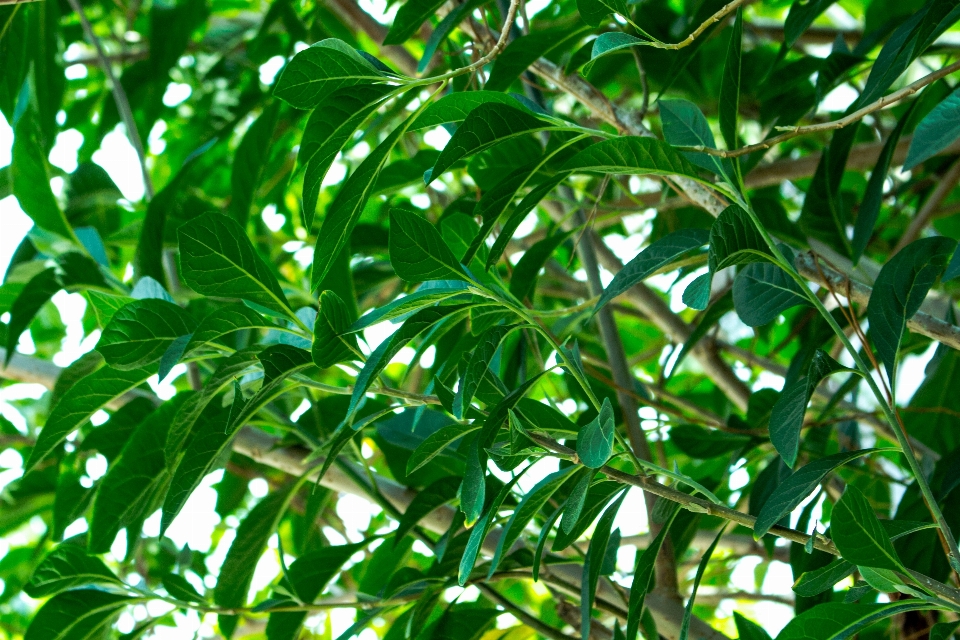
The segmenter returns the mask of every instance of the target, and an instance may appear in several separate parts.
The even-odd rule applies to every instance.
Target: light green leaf
[[[434,167],[424,176],[427,185],[445,172],[457,161],[467,156],[477,153],[506,140],[519,136],[555,128],[555,125],[543,120],[526,110],[500,103],[487,102],[472,110],[444,148]]]
[[[40,598],[50,596],[65,590],[89,584],[123,584],[120,580],[100,559],[86,553],[82,546],[68,541],[60,545],[48,554],[35,570],[29,582],[24,588],[24,592],[32,598]]]
[[[174,417],[190,396],[192,392],[181,392],[154,411],[135,428],[117,460],[111,464],[95,495],[90,523],[88,548],[94,553],[104,553],[110,549],[120,528],[132,525],[141,518],[157,499],[157,492],[165,489],[169,476],[166,468],[164,450],[170,425]]]
[[[387,82],[391,79],[379,71],[369,62],[342,41],[331,38],[323,40],[296,54],[283,70],[274,89],[274,95],[299,109],[311,109],[319,105],[325,96],[340,88]]]
[[[709,239],[709,232],[702,229],[680,229],[657,240],[644,249],[618,272],[604,290],[594,309],[594,313],[612,300],[656,272],[706,244]]]
[[[115,313],[126,304],[135,301],[132,297],[109,294],[91,289],[84,292],[93,309],[97,319],[97,322],[101,328],[106,328]]]
[[[390,226],[389,247],[391,264],[399,277],[409,282],[417,282],[429,280],[465,279],[464,272],[457,259],[444,241],[440,233],[431,224],[418,214],[395,208],[390,211]]]
[[[302,210],[305,229],[312,230],[319,194],[323,180],[337,155],[355,132],[396,88],[386,85],[366,85],[340,89],[326,96],[312,113],[304,129],[297,158],[298,167],[305,170],[303,179]]]
[[[209,213],[198,217],[181,226],[178,232],[180,252],[181,271],[185,283],[196,292],[206,296],[243,299],[280,314],[294,315],[272,271],[258,254],[242,228],[235,220],[221,214]]]
[[[822,458],[806,465],[781,482],[764,504],[754,526],[754,537],[758,539],[764,535],[786,515],[793,511],[820,483],[829,473],[839,466],[877,450],[875,449],[863,449],[865,450],[843,452]]]
[[[111,401],[144,382],[155,373],[157,367],[152,367],[122,371],[107,367],[103,367],[78,381],[65,393],[53,408],[41,432],[25,466],[25,472],[29,472],[63,443],[69,434],[80,427],[95,413]]]
[[[799,449],[799,438],[807,405],[816,389],[825,378],[834,373],[851,370],[843,366],[819,348],[814,355],[806,376],[803,376],[784,388],[771,411],[769,428],[771,441],[787,465],[793,467],[796,462]]]
[[[581,428],[577,438],[577,454],[581,462],[589,468],[598,469],[605,465],[612,453],[615,427],[613,410],[609,398],[605,397],[598,416],[588,424]]]
[[[790,620],[777,637],[777,640],[808,640],[812,638],[819,640],[842,640],[854,637],[859,631],[876,622],[902,613],[935,609],[937,605],[917,600],[908,600],[896,603],[863,605],[842,603],[828,603],[819,605]]]
[[[129,369],[145,366],[158,361],[176,339],[193,333],[198,324],[189,313],[177,305],[158,299],[142,299],[128,304],[116,312],[97,343],[97,350],[109,365],[119,369]]]
[[[854,485],[848,485],[843,496],[834,507],[831,519],[831,533],[833,540],[844,559],[860,566],[906,572],[887,534],[865,496]]]
[[[92,589],[81,589],[62,593],[45,602],[34,616],[24,636],[24,640],[93,640],[103,637],[116,616],[127,606],[139,603],[141,600],[118,594]]]
[[[919,239],[906,246],[884,265],[874,284],[867,311],[870,328],[870,335],[892,385],[895,381],[898,353],[907,321],[918,311],[928,292],[936,280],[944,271],[957,245],[956,240],[939,236]]]

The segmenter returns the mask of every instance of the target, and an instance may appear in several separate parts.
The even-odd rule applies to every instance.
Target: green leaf
[[[335,292],[327,290],[321,293],[319,301],[320,307],[314,327],[314,337],[312,345],[312,355],[313,361],[319,368],[328,368],[337,363],[356,359],[359,351],[356,335],[348,332],[350,324],[350,317],[346,305]]]
[[[671,376],[676,372],[685,358],[705,335],[711,329],[718,324],[721,318],[733,308],[732,293],[719,298],[700,316],[699,321],[685,342],[670,371]]]
[[[680,510],[677,504],[671,503],[666,517],[659,532],[645,550],[637,556],[636,566],[634,570],[629,599],[628,614],[626,622],[626,639],[635,640],[637,636],[646,595],[650,592],[654,585],[654,576],[657,558],[661,552],[662,547],[668,533]]]
[[[817,17],[829,8],[837,0],[814,0],[806,2],[795,1],[791,6],[784,23],[784,46],[791,49],[803,33],[807,30]]]
[[[512,40],[496,59],[484,88],[491,91],[505,91],[532,64],[541,57],[546,56],[551,52],[571,45],[589,30],[585,27],[581,26],[572,30],[566,27],[540,29]]]
[[[960,625],[960,621],[955,622],[943,622],[933,625],[930,631],[929,640],[950,640],[957,629]]]
[[[64,394],[53,408],[41,432],[25,466],[25,473],[32,470],[58,447],[62,444],[69,434],[80,427],[95,413],[111,401],[144,382],[156,372],[154,367],[122,371],[107,367],[103,367],[80,380]]]
[[[190,288],[203,295],[222,298],[240,298],[280,314],[292,316],[292,310],[272,271],[258,254],[240,225],[233,219],[220,214],[212,213],[199,216],[180,227],[178,232],[182,278]]]
[[[738,640],[772,640],[771,637],[761,626],[737,612],[734,612],[734,618],[738,633]]]
[[[337,155],[361,125],[383,102],[396,89],[388,85],[366,85],[340,89],[324,97],[318,106],[311,114],[304,129],[297,158],[298,167],[304,169],[302,209],[305,229],[312,230],[322,182]]]
[[[737,143],[739,104],[742,59],[741,54],[743,34],[743,25],[742,6],[737,11],[725,60],[719,96],[719,122],[721,133],[727,148],[731,150],[737,148]]]
[[[914,101],[907,112],[902,115],[888,137],[872,171],[856,218],[852,242],[852,257],[854,264],[858,263],[873,233],[880,211],[888,172],[903,131],[913,112],[918,101]],[[960,105],[960,96],[958,96],[958,105]],[[915,136],[911,145],[917,140]]]
[[[565,179],[565,175],[561,174],[545,181],[530,191],[521,201],[503,224],[493,245],[490,249],[486,262],[486,268],[492,267],[503,254],[518,228],[531,211],[536,208],[540,201]],[[486,239],[489,232],[497,223],[497,219],[492,217],[484,226],[467,255],[470,258],[476,251],[474,247],[479,247]]]
[[[395,208],[390,211],[390,259],[395,271],[400,278],[409,282],[418,282],[428,280],[466,279],[459,262],[434,226],[418,214]]]
[[[917,240],[906,246],[883,266],[874,284],[867,311],[870,328],[870,335],[880,358],[884,365],[891,384],[895,382],[897,358],[907,321],[918,311],[931,287],[944,270],[957,245],[955,240],[943,237],[930,237]]]
[[[406,471],[408,476],[422,467],[446,449],[450,445],[468,434],[479,430],[481,426],[475,423],[463,424],[455,423],[441,428],[426,438],[413,452],[408,460]]]
[[[644,249],[618,272],[604,290],[594,309],[595,313],[606,304],[648,277],[706,244],[709,239],[709,232],[702,229],[681,229],[657,240]]]
[[[452,476],[446,476],[437,480],[417,493],[401,517],[394,535],[394,546],[422,520],[431,513],[444,504],[448,503],[456,496],[461,480]]]
[[[592,610],[596,595],[596,591],[611,535],[612,524],[628,492],[624,491],[617,500],[606,509],[600,519],[591,538],[583,566],[583,574],[585,578],[581,582],[581,636],[583,640],[589,640],[592,617]]]
[[[845,560],[860,566],[906,572],[889,538],[865,496],[854,485],[848,485],[842,498],[834,507],[831,519],[831,537]]]
[[[426,21],[433,15],[445,0],[406,0],[397,12],[392,24],[383,42],[384,45],[400,45],[411,37],[420,27]]]
[[[854,637],[859,631],[876,622],[902,613],[935,609],[937,605],[917,600],[908,600],[894,603],[865,605],[841,603],[828,603],[819,605],[790,620],[777,637],[777,640],[807,640],[814,637],[820,640],[841,640]]]
[[[71,227],[50,187],[50,169],[41,139],[42,136],[35,112],[32,108],[28,108],[14,125],[14,136],[12,148],[11,178],[13,195],[15,195],[21,207],[39,228],[66,238],[75,238]]]
[[[812,597],[832,588],[836,584],[850,575],[856,570],[856,566],[844,559],[838,558],[825,567],[812,571],[804,572],[795,583],[792,588],[799,596]]]
[[[780,454],[784,462],[792,468],[796,462],[799,450],[799,440],[806,408],[816,389],[825,378],[834,373],[851,370],[843,366],[822,350],[817,349],[814,355],[806,376],[802,376],[790,384],[785,386],[771,412],[769,426],[771,442]]]
[[[540,271],[559,246],[565,242],[574,234],[575,230],[565,232],[559,231],[539,241],[526,251],[514,267],[510,281],[509,289],[511,294],[521,301],[535,293],[536,283]]]
[[[708,459],[726,455],[744,448],[752,440],[749,436],[709,429],[695,425],[678,425],[670,428],[670,440],[681,452],[695,459]]]
[[[161,581],[162,585],[169,595],[181,601],[203,605],[208,604],[202,595],[198,593],[192,584],[182,576],[170,573],[162,576]]]
[[[591,52],[591,61],[603,56],[609,54],[636,46],[651,45],[651,40],[641,38],[619,31],[614,31],[601,34],[593,41]]]
[[[513,544],[519,537],[526,526],[566,481],[571,472],[576,470],[576,466],[569,466],[550,474],[526,492],[503,529],[495,552],[490,564],[487,577],[492,578],[504,556],[511,548]]]
[[[189,355],[204,346],[214,346],[218,348],[230,348],[230,345],[219,342],[219,339],[242,329],[275,329],[276,325],[266,319],[256,311],[242,304],[230,304],[219,308],[205,317],[197,326],[184,349],[184,354]]]
[[[236,535],[223,562],[214,591],[214,601],[218,606],[226,608],[238,608],[244,606],[259,559],[263,554],[269,539],[274,533],[291,500],[302,483],[302,479],[288,481],[285,485],[270,493],[253,507],[236,529]],[[229,621],[221,614],[219,618],[219,624],[224,635],[229,637],[238,620],[235,616]]]
[[[490,328],[482,335],[472,354],[462,380],[455,395],[453,405],[453,414],[458,420],[463,418],[466,410],[470,407],[475,394],[488,370],[489,366],[503,341],[512,330],[516,329],[518,325],[499,325]]]
[[[685,305],[694,309],[701,310],[705,310],[709,304],[712,285],[712,272],[709,271],[700,275],[687,285],[682,295],[682,300]]]
[[[429,102],[425,100],[423,105],[400,125],[375,148],[343,183],[327,210],[317,238],[311,277],[311,289],[316,290],[324,280],[337,257],[346,245],[353,230],[371,194],[381,170],[387,162],[394,147]]]
[[[686,100],[659,100],[665,140],[673,146],[716,148],[714,136],[705,117],[698,106]],[[696,165],[710,171],[728,177],[732,175],[732,167],[729,160],[695,151],[686,151],[683,155]]]
[[[577,438],[577,454],[581,462],[589,468],[598,469],[604,465],[612,454],[615,428],[613,410],[609,398],[605,397],[598,416],[589,423],[581,428]]]
[[[513,488],[529,467],[525,467],[508,482],[504,485],[494,498],[486,512],[473,526],[460,562],[458,572],[458,583],[461,587],[465,585],[471,574],[475,565],[481,546],[486,538],[504,501],[512,492]]]
[[[6,327],[6,339],[5,343],[6,353],[6,366],[13,356],[21,334],[26,331],[38,312],[62,287],[55,268],[51,267],[40,272],[31,278],[17,296],[9,310],[10,319]]]
[[[81,589],[62,593],[50,599],[38,610],[24,636],[24,640],[84,640],[102,638],[119,612],[127,606],[141,602],[140,600],[123,595],[90,589]]]
[[[214,466],[221,457],[236,431],[232,427],[232,409],[215,412],[211,411],[204,412],[197,421],[193,436],[173,471],[169,489],[162,506],[161,535],[172,523],[192,493],[206,474],[214,470]],[[234,405],[239,401],[235,398]]]
[[[123,584],[120,580],[100,559],[88,554],[81,546],[68,542],[60,545],[48,554],[34,571],[29,582],[23,589],[26,594],[32,598],[42,598],[80,586],[91,584]]]
[[[595,172],[607,174],[646,175],[679,175],[701,180],[696,168],[678,152],[667,144],[654,138],[623,136],[598,142],[579,152],[564,164],[560,171],[587,173]]]
[[[441,125],[465,120],[469,114],[483,104],[494,103],[506,105],[532,114],[529,109],[511,96],[497,91],[482,91],[452,92],[428,106],[409,127],[411,131],[427,128],[431,128]]]
[[[260,347],[256,346],[241,350],[222,360],[216,370],[208,379],[202,390],[189,397],[173,419],[168,433],[165,448],[165,459],[168,466],[175,467],[182,448],[188,439],[197,421],[216,395],[258,362],[257,357]]]
[[[327,547],[301,554],[290,566],[286,576],[296,595],[305,603],[313,603],[351,557],[366,546],[366,541],[361,543]],[[267,623],[266,634],[268,640],[295,640],[299,637],[301,626],[309,613],[305,611],[271,613]]]
[[[786,515],[792,512],[822,481],[832,471],[839,466],[875,451],[875,448],[856,451],[841,452],[812,462],[801,468],[780,483],[764,504],[754,526],[754,537],[758,540]]]
[[[85,294],[92,307],[97,319],[97,322],[101,328],[106,328],[115,313],[126,304],[134,301],[134,298],[124,296],[109,294],[90,289],[86,291]]]
[[[134,430],[117,460],[111,464],[95,495],[90,523],[88,548],[94,553],[104,553],[110,549],[120,528],[130,526],[141,519],[157,500],[157,492],[165,489],[169,476],[166,466],[164,451],[170,425],[174,417],[190,396],[190,392],[181,392],[146,417]]]
[[[347,331],[353,333],[358,332],[382,322],[406,315],[461,294],[469,292],[467,283],[462,281],[430,281],[422,284],[416,291],[377,308],[367,313],[351,325]]]
[[[718,544],[726,529],[726,525],[720,529],[720,530],[711,544],[703,554],[696,573],[690,596],[685,607],[679,635],[679,640],[687,640],[688,637],[693,608],[698,590],[707,566]]]
[[[193,333],[197,326],[196,322],[189,313],[177,305],[160,299],[142,299],[128,304],[115,313],[110,323],[104,331],[97,346],[97,350],[109,365],[119,369],[129,369],[146,366],[159,360],[175,340]]]
[[[231,173],[231,194],[230,208],[233,218],[245,229],[269,156],[269,152],[279,116],[280,102],[275,101],[268,105],[246,131],[235,153]]]
[[[368,61],[342,41],[331,38],[319,42],[300,52],[287,64],[276,83],[274,95],[299,109],[311,109],[321,104],[324,98],[340,88],[387,82],[391,79],[379,71]]]
[[[480,152],[496,144],[518,136],[555,128],[557,126],[535,116],[529,111],[501,103],[487,102],[472,110],[444,148],[435,165],[424,178],[427,185],[445,172],[456,162],[464,157]]]
[[[736,205],[730,205],[720,213],[710,230],[710,249],[708,263],[712,274],[726,267],[757,262],[773,261],[771,253],[760,231],[744,209]]]
[[[580,478],[574,485],[562,508],[563,516],[561,522],[561,530],[569,534],[578,521],[584,507],[589,488],[595,476],[595,471],[588,469],[584,469],[578,472]]]
[[[779,266],[769,263],[750,263],[739,271],[735,277],[732,291],[734,307],[742,322],[748,326],[759,327],[773,322],[785,311],[796,306],[810,304],[799,285]]]
[[[347,413],[348,418],[354,414],[361,400],[365,395],[376,378],[398,352],[412,340],[429,328],[450,317],[466,310],[467,305],[453,305],[441,307],[431,307],[420,310],[406,320],[400,328],[387,339],[382,342],[366,361],[356,380]]]

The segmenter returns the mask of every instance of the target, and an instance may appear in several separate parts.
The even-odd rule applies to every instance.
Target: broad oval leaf
[[[581,462],[589,468],[598,469],[604,465],[612,454],[615,428],[613,410],[609,398],[604,398],[598,417],[580,429],[577,439],[577,454]]]
[[[94,589],[83,589],[64,592],[48,600],[35,614],[24,636],[24,640],[92,640],[103,637],[120,611],[127,606],[142,602],[142,599],[132,598],[128,596]]]
[[[97,351],[101,353],[108,365],[121,369],[130,369],[148,365],[159,360],[177,338],[194,333],[197,323],[189,313],[177,305],[158,299],[145,299],[132,302],[117,311],[103,333],[97,346]]]
[[[876,516],[874,511],[861,491],[852,485],[848,485],[841,499],[834,506],[831,518],[831,537],[845,560],[859,566],[895,571],[906,572],[894,548],[889,536]]]
[[[774,321],[786,310],[796,306],[809,304],[800,286],[779,266],[769,263],[750,263],[738,272],[733,285],[733,302],[738,316],[747,326],[756,327],[765,325]]]
[[[377,69],[368,61],[342,41],[331,38],[318,42],[294,56],[281,73],[274,90],[274,95],[299,109],[310,109],[319,105],[325,96],[340,88],[366,84],[382,83],[391,79]]]

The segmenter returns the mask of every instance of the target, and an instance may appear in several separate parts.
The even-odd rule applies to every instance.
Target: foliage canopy
[[[0,291],[3,416],[0,420],[0,634],[28,640],[202,636],[405,640],[567,638],[949,638],[960,610],[960,333],[955,312],[960,266],[960,84],[958,0],[733,0],[413,0],[383,4],[345,0],[162,0],[124,5],[103,0],[45,0],[0,6],[0,110],[12,131],[12,163],[0,169],[0,198],[12,196],[34,225],[12,255]],[[103,154],[115,136],[124,136],[140,164],[120,168]]]

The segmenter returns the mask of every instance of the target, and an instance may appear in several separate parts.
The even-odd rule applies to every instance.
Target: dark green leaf
[[[856,566],[842,558],[838,558],[825,567],[812,571],[804,572],[792,587],[797,594],[807,597],[812,597],[832,588],[836,584],[850,575],[856,570]]]
[[[109,365],[119,369],[129,369],[145,366],[158,361],[176,339],[193,333],[197,325],[189,313],[177,305],[158,299],[142,299],[128,304],[116,312],[100,338],[97,348]]]
[[[734,618],[738,633],[738,640],[772,640],[770,635],[759,625],[743,616],[737,612],[734,612]]]
[[[860,566],[905,572],[891,541],[864,495],[854,485],[848,485],[841,500],[834,506],[831,521],[831,534],[835,544],[845,560]]]
[[[777,636],[777,640],[806,640],[810,638],[821,640],[840,640],[853,637],[861,630],[876,622],[893,616],[911,611],[920,611],[932,609],[937,606],[917,600],[909,600],[904,602],[866,605],[839,603],[828,603],[817,606],[792,619]]]
[[[679,635],[679,640],[687,640],[689,632],[693,608],[696,599],[696,595],[707,566],[719,542],[725,531],[726,526],[723,526],[711,544],[704,553],[698,567],[690,595],[684,610],[684,614]]]
[[[406,0],[397,13],[383,43],[385,45],[397,45],[401,44],[410,38],[430,16],[432,16],[443,3],[443,0]]]
[[[909,170],[928,159],[936,155],[949,146],[960,136],[960,89],[957,89],[926,115],[917,127],[910,145],[904,169]]]
[[[663,125],[664,137],[671,146],[716,148],[714,136],[704,115],[694,103],[678,99],[659,101]],[[685,157],[698,166],[721,175],[731,176],[731,166],[728,160],[694,151],[684,152]]]
[[[929,290],[944,270],[957,245],[955,240],[943,237],[931,237],[917,240],[906,246],[883,266],[874,284],[867,311],[870,328],[870,335],[891,382],[895,381],[897,357],[907,321],[918,311]]]
[[[501,54],[497,57],[485,86],[488,91],[505,91],[536,60],[550,52],[572,44],[588,30],[583,26],[573,30],[563,27],[537,30],[512,40]]]
[[[804,2],[798,1],[792,3],[784,24],[784,46],[788,48],[793,47],[802,34],[807,30],[817,17],[829,8],[836,0],[815,0]]]
[[[221,307],[204,318],[196,328],[184,350],[184,354],[188,355],[200,348],[207,345],[215,346],[219,348],[225,346],[219,339],[236,331],[244,329],[272,329],[276,326],[252,309],[242,304],[232,304]]]
[[[598,469],[604,465],[612,454],[615,428],[613,409],[608,398],[604,398],[602,406],[597,417],[579,430],[577,441],[577,454],[581,462],[589,468]]]
[[[428,280],[465,279],[464,272],[459,262],[436,229],[420,215],[400,209],[393,209],[390,214],[390,259],[396,273],[401,279],[412,282]]]
[[[21,334],[26,331],[38,312],[62,287],[55,269],[51,267],[40,272],[31,278],[17,296],[9,310],[10,318],[6,328],[6,361],[4,365],[8,364],[14,353]]]
[[[710,271],[714,273],[729,266],[759,262],[772,261],[772,255],[760,231],[744,209],[736,205],[731,205],[722,212],[711,227],[709,262]]]
[[[464,121],[470,113],[482,105],[488,103],[496,103],[506,105],[515,109],[529,111],[527,108],[510,95],[495,91],[472,91],[468,92],[454,92],[429,105],[410,126],[411,131],[426,128],[430,128],[449,123]]]
[[[750,442],[751,438],[747,436],[710,429],[693,425],[679,425],[671,428],[670,433],[670,439],[679,450],[692,458],[701,459],[707,459],[727,455],[735,451],[740,450]]]
[[[181,601],[203,605],[207,604],[204,598],[196,590],[190,582],[180,575],[174,574],[166,574],[161,579],[163,587],[169,595]]]
[[[90,584],[122,584],[120,580],[100,559],[88,554],[80,545],[65,542],[48,554],[33,573],[29,583],[24,588],[24,592],[32,598],[40,598],[53,595],[65,590]]]
[[[292,316],[292,310],[272,271],[258,254],[240,225],[233,219],[220,214],[212,213],[200,216],[181,226],[178,232],[182,275],[185,283],[198,293],[208,296],[226,298],[240,298],[280,314]]]
[[[473,525],[471,533],[460,561],[458,573],[458,584],[463,587],[471,575],[482,545],[487,536],[504,501],[511,493],[515,485],[523,475],[527,467],[505,484],[494,498],[487,510],[479,520]]]
[[[231,213],[241,227],[246,227],[269,155],[269,151],[279,115],[280,103],[275,101],[264,109],[260,116],[252,123],[244,135],[235,153],[231,174],[231,188],[232,196],[230,204]]]
[[[25,466],[25,471],[29,472],[63,443],[69,434],[81,426],[95,413],[111,401],[144,382],[155,373],[156,368],[147,368],[122,371],[106,367],[102,367],[82,379],[66,392],[53,408],[41,432]]]
[[[614,520],[626,496],[624,491],[620,497],[605,510],[595,529],[589,545],[583,566],[583,572],[584,578],[581,582],[581,637],[585,640],[589,640],[592,617],[592,610],[596,595],[596,591],[611,535],[611,528]]]
[[[371,63],[341,40],[331,39],[323,40],[300,52],[288,63],[277,81],[274,91],[275,95],[298,109],[310,109],[319,105],[325,97],[339,88],[386,82],[389,78],[376,69]]]
[[[708,242],[710,233],[702,229],[682,229],[657,240],[644,249],[618,272],[604,291],[595,307],[594,312],[638,283],[686,255],[698,249]]]
[[[594,172],[614,174],[653,175],[680,175],[700,180],[697,169],[678,152],[667,144],[654,138],[646,138],[625,136],[598,142],[579,152],[562,166],[562,170],[573,172]]]
[[[414,451],[408,460],[406,472],[408,476],[426,464],[454,442],[468,434],[481,429],[480,425],[472,423],[468,424],[455,423],[441,428],[426,438]]]
[[[638,555],[630,591],[628,614],[626,622],[626,639],[635,640],[639,629],[641,617],[646,596],[653,587],[656,562],[664,542],[675,519],[680,510],[678,505],[671,503],[668,514],[656,536],[644,551]]]
[[[450,501],[455,497],[460,484],[460,478],[448,476],[439,479],[419,492],[407,508],[399,522],[394,535],[394,546],[423,519],[442,505]]]
[[[833,373],[850,370],[843,366],[819,348],[815,353],[807,374],[790,384],[785,386],[771,412],[769,429],[771,441],[787,465],[793,468],[799,451],[799,438],[807,405],[816,389],[825,378]]]
[[[800,286],[779,266],[769,263],[750,263],[738,272],[733,285],[733,301],[737,314],[746,326],[759,327],[773,322],[786,310],[796,306],[809,304]]]
[[[517,328],[516,325],[499,325],[490,328],[483,334],[474,350],[454,399],[453,408],[453,414],[458,419],[462,419],[466,410],[470,407],[475,394],[488,370],[490,364],[504,339],[513,329]]]
[[[758,539],[764,535],[786,515],[792,512],[820,483],[829,473],[839,466],[875,451],[872,449],[842,452],[809,463],[781,482],[763,506],[754,526],[754,536]]]
[[[742,6],[737,12],[725,61],[719,96],[719,121],[721,133],[724,139],[727,149],[734,149],[738,146],[737,142],[740,88],[742,59],[741,55],[743,32],[743,23]]]
[[[578,521],[583,509],[586,499],[589,487],[595,475],[593,470],[587,469],[580,472],[580,478],[573,487],[563,507],[563,516],[561,522],[561,528],[565,533],[569,534]]]
[[[50,169],[41,139],[41,134],[35,111],[28,109],[14,125],[11,172],[12,189],[21,207],[39,228],[66,238],[73,238],[73,232],[50,187]]]
[[[116,616],[126,606],[138,603],[139,600],[123,595],[90,589],[81,589],[62,593],[50,599],[38,610],[24,636],[24,640],[84,640],[102,638]]]
[[[320,308],[314,327],[314,337],[312,347],[312,355],[314,363],[321,368],[327,368],[337,363],[356,359],[359,348],[355,334],[348,332],[350,324],[350,318],[345,304],[334,291],[323,291],[319,297]]]
[[[538,242],[527,250],[514,267],[510,282],[510,293],[519,300],[523,300],[534,293],[539,272],[559,246],[565,242],[574,234],[575,230],[564,232],[557,232]]]

